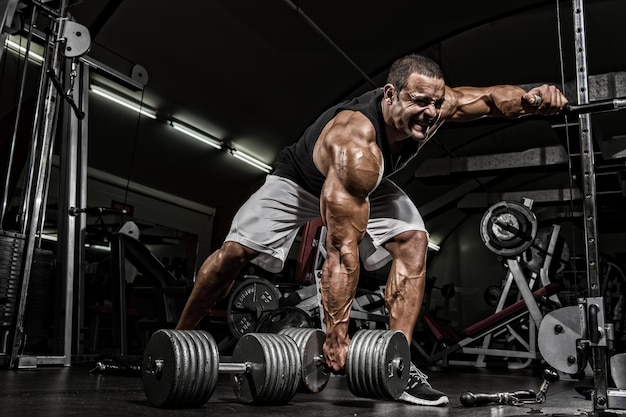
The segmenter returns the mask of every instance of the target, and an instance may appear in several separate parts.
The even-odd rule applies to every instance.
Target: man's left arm
[[[486,87],[446,87],[445,99],[441,111],[441,121],[447,120],[465,122],[488,116],[511,118],[515,118],[525,115],[532,114],[551,115],[559,112],[567,105],[568,101],[558,88],[552,85],[545,84],[526,91],[518,86],[508,85],[501,85]]]

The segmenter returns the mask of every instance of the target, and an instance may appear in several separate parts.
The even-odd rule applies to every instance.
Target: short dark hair
[[[432,78],[444,79],[444,75],[439,65],[431,59],[421,55],[414,54],[410,54],[399,59],[394,62],[391,67],[387,78],[387,82],[393,85],[397,90],[399,92],[406,86],[408,78],[412,73],[417,73]]]

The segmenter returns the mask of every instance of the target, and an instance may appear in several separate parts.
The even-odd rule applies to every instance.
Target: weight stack
[[[19,301],[19,292],[20,294],[19,282],[21,274],[23,254],[25,243],[25,235],[13,232],[4,231],[0,230],[0,365],[4,365],[7,358],[9,338],[10,333],[15,323],[15,318]]]
[[[33,255],[33,261],[29,281],[26,309],[24,315],[24,329],[26,336],[25,349],[29,352],[45,352],[47,348],[48,336],[48,328],[53,324],[51,321],[54,315],[52,306],[54,299],[54,292],[50,292],[51,283],[53,278],[53,267],[55,259],[55,255],[53,251],[35,248]]]

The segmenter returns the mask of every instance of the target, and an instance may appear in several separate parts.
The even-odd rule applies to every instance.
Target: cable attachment
[[[78,106],[74,100],[71,94],[63,91],[63,87],[59,81],[53,68],[49,68],[45,71],[51,81],[58,92],[70,105],[74,111],[77,118],[80,120],[84,119],[85,114]],[[71,83],[70,92],[72,91],[73,87],[73,80]],[[75,73],[75,68],[73,65],[73,70]],[[74,78],[77,76],[74,72]]]

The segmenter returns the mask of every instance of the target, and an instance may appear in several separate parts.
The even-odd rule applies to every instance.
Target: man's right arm
[[[376,142],[373,127],[367,118],[360,113],[352,112],[341,112],[323,131],[314,152],[314,159],[319,168],[326,177],[320,198],[320,210],[327,229],[326,248],[327,254],[322,273],[321,288],[327,334],[327,338],[324,348],[324,354],[327,366],[335,373],[343,370],[348,347],[348,327],[351,307],[359,277],[359,260],[358,245],[364,236],[369,218],[369,207],[368,196],[378,184],[382,169],[382,156]]]

